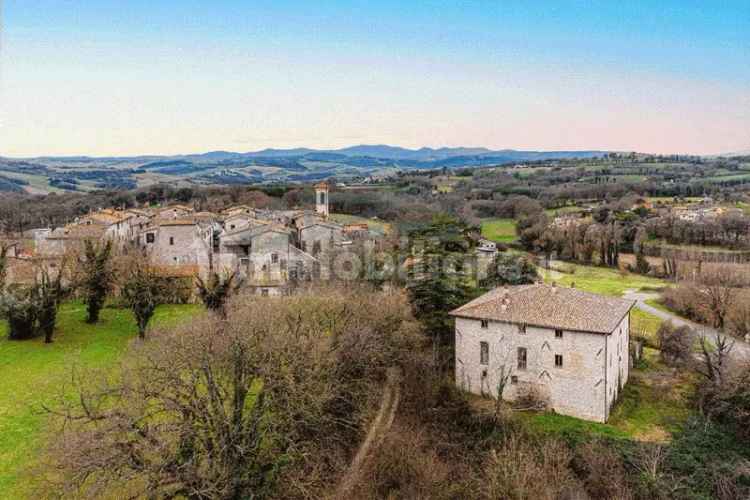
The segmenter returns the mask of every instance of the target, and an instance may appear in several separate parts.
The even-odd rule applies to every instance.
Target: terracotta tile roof
[[[566,288],[543,284],[534,284],[497,288],[451,312],[452,316],[476,319],[482,319],[575,331],[609,334],[613,331],[636,302],[619,298],[603,296],[571,288]]]

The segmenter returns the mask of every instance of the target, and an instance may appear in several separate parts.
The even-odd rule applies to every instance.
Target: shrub
[[[502,444],[490,453],[483,471],[484,483],[483,494],[485,498],[501,498],[511,500],[533,499],[550,500],[571,496],[581,488],[573,474],[570,465],[573,455],[564,443],[555,439],[545,439],[540,442],[534,442],[527,436],[518,433],[514,433],[503,440]]]
[[[672,366],[682,365],[690,360],[692,354],[691,349],[695,333],[690,327],[686,326],[675,327],[673,323],[667,321],[662,323],[657,331],[657,339],[661,358],[667,365]]]
[[[11,340],[24,340],[32,338],[36,336],[38,331],[37,324],[37,320],[39,313],[39,308],[31,289],[27,288],[16,288],[14,290],[4,293],[0,302],[0,309],[3,315],[8,321],[8,338]]]
[[[420,430],[412,427],[401,428],[397,427],[391,430],[373,458],[368,476],[362,482],[366,492],[362,497],[373,498],[411,499],[416,498],[455,498],[455,483],[450,473],[450,466],[441,459]]]
[[[576,450],[575,467],[591,498],[615,498],[621,500],[628,500],[633,496],[626,481],[628,475],[621,454],[604,442],[596,440],[580,444]]]

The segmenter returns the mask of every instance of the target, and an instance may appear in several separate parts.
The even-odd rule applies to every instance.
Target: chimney
[[[506,288],[503,295],[503,296],[501,300],[501,309],[504,313],[508,308],[510,304],[510,295]]]

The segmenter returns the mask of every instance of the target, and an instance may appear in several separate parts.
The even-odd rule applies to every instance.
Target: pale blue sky
[[[691,153],[711,153],[750,149],[750,1],[661,1],[516,2],[512,1],[276,1],[184,0],[118,1],[110,0],[4,0],[0,87],[0,155],[18,156],[75,154],[106,155],[197,152],[220,149],[246,151],[272,147],[337,147],[360,143],[385,143],[410,147],[459,145],[525,149],[604,149]]]

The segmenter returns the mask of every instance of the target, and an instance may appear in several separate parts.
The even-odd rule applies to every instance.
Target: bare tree
[[[225,305],[236,288],[235,284],[236,272],[227,272],[221,275],[217,273],[211,273],[207,280],[203,280],[200,276],[196,277],[196,287],[200,298],[206,308],[211,311],[219,313],[222,317],[226,315]]]
[[[675,327],[671,322],[668,321],[661,324],[657,332],[657,336],[661,357],[664,362],[669,365],[678,365],[687,362],[691,356],[691,351],[694,335],[694,331],[688,326]]]
[[[206,314],[173,330],[155,330],[149,343],[137,343],[115,377],[77,377],[76,398],[69,398],[70,392],[61,391],[60,401],[48,410],[61,416],[66,425],[52,446],[52,457],[57,471],[52,479],[60,482],[64,492],[79,497],[113,496],[208,499],[320,497],[343,458],[349,456],[362,433],[362,424],[371,413],[389,366],[413,350],[418,323],[412,319],[405,295],[338,289],[317,290],[283,299],[237,296],[226,321]]]
[[[726,378],[727,367],[729,362],[729,356],[734,346],[734,341],[729,339],[724,335],[718,334],[716,340],[715,344],[709,341],[705,335],[701,335],[700,339],[701,357],[701,362],[696,367],[697,372],[708,380],[712,384],[718,387],[723,386]]]
[[[704,271],[700,274],[696,289],[703,298],[703,307],[708,311],[708,316],[712,318],[713,326],[718,329],[723,330],[727,316],[738,296],[738,290],[735,286],[735,275],[731,270],[722,268],[715,268],[710,272]]]

